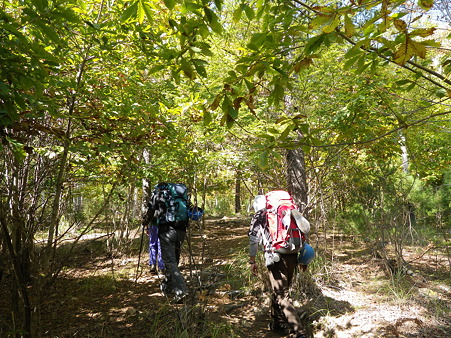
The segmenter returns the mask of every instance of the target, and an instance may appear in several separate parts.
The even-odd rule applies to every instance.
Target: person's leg
[[[181,248],[182,244],[184,241],[186,237],[186,232],[181,230],[177,230],[177,239],[175,247],[175,248],[176,259],[178,266],[180,262]]]
[[[158,226],[152,226],[150,229],[149,234],[150,238],[149,249],[150,260],[149,261],[149,265],[153,265],[157,266],[158,265],[159,270],[164,270],[164,263],[162,258],[160,242],[158,234],[159,230],[158,231]]]
[[[157,249],[158,255],[157,253],[158,266],[159,270],[163,271],[165,268],[164,262],[162,257],[160,241],[157,235]]]
[[[149,255],[149,263],[148,263],[151,268],[151,269],[156,268],[157,260],[157,252],[155,246],[155,244],[158,239],[158,228],[155,226],[151,226],[148,230],[149,240],[149,249],[148,247]]]
[[[176,244],[179,240],[178,232],[174,228],[170,227],[168,231],[159,234],[162,256],[165,266],[165,273],[167,277],[169,285],[170,290],[174,292],[176,296],[180,296],[187,293],[188,290],[184,279],[179,270],[176,255]]]
[[[279,299],[278,295],[280,291],[279,291],[282,287],[282,276],[279,269],[275,266],[268,269],[271,286],[272,289],[270,314],[272,319],[272,323],[270,325],[271,330],[276,331],[283,331],[284,324],[286,323],[286,319],[279,304]]]
[[[271,311],[271,315],[274,322],[278,322],[285,321],[289,325],[291,334],[295,334],[302,331],[302,324],[298,315],[289,298],[289,288],[294,273],[294,269],[296,265],[296,255],[281,255],[281,260],[275,263],[272,268],[268,269],[273,293]]]

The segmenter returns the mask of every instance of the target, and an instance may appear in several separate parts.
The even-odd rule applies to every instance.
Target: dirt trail
[[[357,243],[344,238],[337,244],[342,250],[335,255],[336,259],[326,279],[322,276],[314,280],[310,274],[305,275],[299,274],[293,289],[293,297],[311,337],[451,337],[451,318],[449,312],[451,305],[451,286],[446,284],[446,272],[447,262],[444,258],[438,263],[436,257],[426,255],[412,267],[416,272],[411,276],[401,277],[409,280],[408,288],[399,290],[388,282],[390,279],[386,274],[381,261],[370,255],[362,243]],[[222,314],[222,318],[240,328],[242,337],[279,337],[267,330],[269,319],[268,297],[262,291],[229,299],[222,304],[215,304],[215,309]],[[230,259],[230,248],[244,248],[244,252],[248,248],[247,222],[235,220],[220,220],[209,223],[209,229],[206,233],[210,238],[207,255],[212,258],[212,265],[219,264]],[[416,254],[405,251],[406,258],[412,258]],[[263,281],[257,279],[253,285],[263,285]],[[437,269],[431,269],[434,264]]]

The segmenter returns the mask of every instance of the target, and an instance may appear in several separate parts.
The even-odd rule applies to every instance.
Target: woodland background
[[[390,1],[364,0],[335,1],[143,0],[131,1],[15,0],[0,2],[0,172],[0,279],[3,291],[0,336],[44,336],[41,318],[47,301],[58,289],[53,287],[68,268],[67,262],[79,252],[80,241],[95,232],[103,233],[105,250],[114,255],[137,255],[141,214],[147,188],[161,181],[183,182],[190,186],[192,201],[205,209],[205,217],[248,216],[254,195],[274,189],[289,189],[315,228],[311,241],[319,253],[316,272],[327,270],[340,248],[332,244],[335,235],[350,236],[383,261],[395,286],[406,281],[403,277],[412,272],[405,255],[407,249],[440,258],[440,281],[449,287],[450,275],[451,127],[450,112],[451,82],[451,6],[447,0]],[[439,317],[449,316],[449,307],[440,306]],[[197,229],[207,230],[204,221]]]

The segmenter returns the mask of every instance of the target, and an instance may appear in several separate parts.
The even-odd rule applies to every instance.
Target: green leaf
[[[156,65],[149,69],[149,75],[157,72],[166,68],[166,66],[162,65]]]
[[[175,70],[173,69],[171,72],[172,79],[174,80],[176,84],[180,84],[180,73],[179,69]]]
[[[260,154],[259,159],[259,163],[258,165],[260,169],[265,170],[269,168],[268,159],[268,152],[269,151],[265,150],[261,153]]]
[[[322,45],[325,40],[326,34],[320,34],[322,35],[315,36],[309,39],[305,47],[304,46],[304,51],[306,55],[309,55],[313,53]]]
[[[205,78],[207,77],[207,72],[205,66],[209,64],[205,61],[200,59],[194,59],[192,60],[197,73],[201,76]]]
[[[194,71],[193,70],[190,64],[187,60],[182,58],[180,61],[180,68],[186,77],[190,79],[194,79],[195,77]]]
[[[233,19],[235,23],[240,21],[242,13],[243,12],[241,6],[240,6],[236,8],[233,13]]]
[[[48,1],[46,0],[33,0],[31,1],[38,11],[42,12],[43,11],[48,7]]]
[[[136,1],[126,9],[123,13],[121,17],[121,22],[125,23],[133,17],[136,17],[138,8],[138,1]]]
[[[350,67],[354,65],[357,60],[359,60],[361,54],[359,54],[350,58],[345,62],[343,66],[344,70],[346,70],[350,69]]]
[[[271,102],[276,106],[278,106],[280,102],[283,98],[285,92],[284,88],[279,81],[275,83],[274,86],[273,90],[269,97],[269,102]]]
[[[253,20],[255,16],[255,12],[254,11],[250,6],[246,5],[245,6],[245,11],[246,15],[249,20]]]
[[[232,128],[235,122],[235,120],[230,114],[226,114],[226,125],[228,129]]]
[[[222,27],[220,23],[216,14],[211,11],[210,10],[212,17],[211,15],[211,20],[209,21],[209,25],[213,31],[214,32],[218,34],[222,33]]]
[[[404,85],[412,83],[414,81],[407,79],[403,79],[405,80],[401,80],[394,82],[399,86],[404,86]]]
[[[265,139],[270,142],[274,142],[275,140],[273,135],[267,134],[258,134],[260,135],[256,135],[259,137]]]
[[[6,135],[6,139],[11,145],[14,156],[18,162],[22,163],[26,156],[26,153],[24,149],[24,145],[16,140],[7,136]]]
[[[139,0],[141,1],[138,1],[137,15],[138,23],[142,24],[144,20],[146,13],[144,8],[145,6],[145,4],[143,0]]]
[[[59,45],[63,46],[67,44],[66,42],[60,39],[58,33],[56,32],[54,28],[41,21],[36,21],[36,24],[44,34],[46,36],[55,43]]]
[[[258,51],[261,47],[265,41],[266,37],[266,34],[262,33],[257,33],[253,34],[250,40],[250,42],[248,46],[248,48]]]
[[[440,98],[442,98],[446,96],[447,96],[447,90],[443,88],[440,88],[435,91],[435,95]]]
[[[366,63],[366,56],[364,53],[358,60],[357,65],[356,74],[361,74],[369,65],[369,63]]]
[[[229,105],[228,114],[234,121],[238,118],[238,110],[233,107],[233,105]]]
[[[145,14],[149,23],[151,23],[155,20],[153,20],[152,10],[151,6],[147,3],[143,1],[142,3],[142,7]]]
[[[176,1],[174,0],[163,0],[164,3],[167,8],[171,10],[175,7]]]
[[[223,101],[222,108],[223,113],[222,124],[226,124],[227,128],[231,128],[234,124],[235,120],[238,116],[238,111],[234,109],[231,102],[229,97],[227,96],[226,96]]]
[[[10,91],[10,90],[9,86],[5,85],[4,83],[0,82],[0,91],[4,93],[2,94],[8,95]]]
[[[292,130],[294,129],[294,125],[293,124],[289,124],[285,129],[280,135],[279,140],[283,140],[287,138]]]
[[[208,126],[212,121],[212,116],[210,112],[206,109],[204,109],[203,112],[203,122],[204,126]]]
[[[214,0],[215,5],[218,10],[221,11],[222,7],[222,4],[223,0]]]

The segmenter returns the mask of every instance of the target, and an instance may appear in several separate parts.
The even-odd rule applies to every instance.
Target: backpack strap
[[[260,230],[260,235],[262,239],[263,245],[265,249],[265,253],[266,252],[272,251],[271,250],[272,245],[266,235],[263,227],[261,225],[259,232]]]

